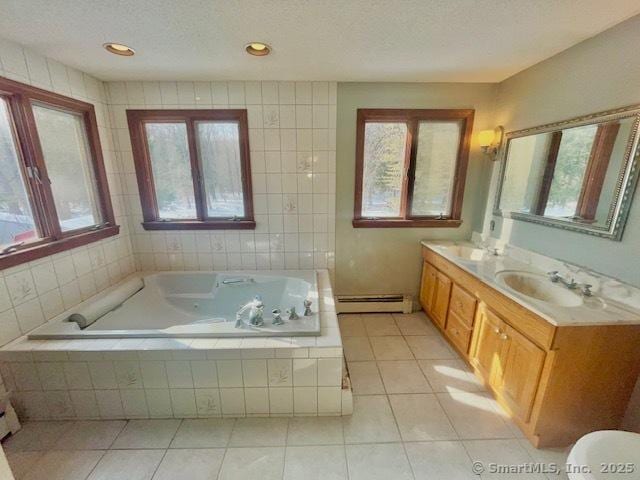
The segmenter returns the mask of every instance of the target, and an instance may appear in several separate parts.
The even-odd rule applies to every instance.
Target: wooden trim
[[[461,220],[433,218],[420,219],[416,218],[406,219],[391,219],[387,218],[379,219],[369,219],[365,218],[355,219],[352,220],[352,226],[355,228],[423,228],[427,227],[434,228],[457,228],[464,222]]]
[[[576,209],[576,216],[583,220],[594,220],[596,215],[599,201],[605,179],[611,156],[620,127],[620,123],[617,121],[598,125],[588,162],[585,171],[582,187]]]
[[[533,214],[544,216],[555,171],[556,164],[562,137],[562,131],[557,131],[552,133],[550,142],[542,181]]]
[[[160,110],[127,110],[127,115],[137,180],[140,194],[143,216],[143,227],[147,230],[234,229],[251,229],[255,227],[251,178],[248,121],[247,111],[243,109],[212,110],[208,109],[162,109]],[[188,148],[193,179],[197,218],[186,220],[163,220],[159,217],[150,156],[144,125],[149,122],[181,122],[186,124]],[[244,216],[236,220],[208,216],[201,160],[198,149],[195,123],[199,121],[231,121],[238,124],[239,143],[244,207]]]
[[[143,222],[142,225],[145,230],[197,230],[230,229],[242,230],[255,229],[257,223],[252,220],[207,220],[203,221],[195,220],[177,220],[173,221],[159,221]]]
[[[474,109],[357,109],[354,215],[352,224],[354,228],[426,227],[456,228],[462,224],[461,217],[474,114]],[[461,122],[461,133],[454,175],[451,203],[451,213],[445,217],[433,217],[415,216],[411,214],[415,176],[417,151],[418,127],[420,121],[432,120],[457,120]],[[362,216],[362,201],[363,185],[365,125],[372,122],[401,122],[407,124],[407,134],[401,196],[400,218],[368,218]]]
[[[4,256],[0,256],[0,270],[28,262],[51,255],[101,240],[118,234],[120,227],[115,225],[72,235],[58,240],[47,241],[46,243],[32,244],[13,253]]]
[[[94,106],[88,103],[2,77],[0,77],[0,94],[8,101],[23,177],[40,239],[25,245],[15,252],[0,258],[0,268],[5,268],[91,242],[118,233],[110,196],[107,175],[105,169]],[[63,232],[60,225],[39,137],[33,109],[33,105],[40,105],[46,108],[52,108],[82,117],[93,175],[100,217],[99,222],[109,227],[92,230],[93,227]],[[37,181],[26,173],[26,167],[38,169],[42,181]]]

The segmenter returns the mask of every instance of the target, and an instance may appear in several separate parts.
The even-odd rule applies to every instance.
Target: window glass
[[[9,113],[9,107],[6,100],[0,96],[0,247],[19,242],[25,242],[37,239],[38,234],[25,183],[19,163],[19,159],[16,142]]]
[[[584,126],[563,130],[557,157],[548,199],[544,214],[551,216],[574,216],[582,188],[584,176],[591,152],[597,128],[596,124]]]
[[[243,217],[245,213],[243,197],[243,190],[241,168],[239,132],[237,123],[227,122],[196,122],[196,133],[202,172],[208,217]]]
[[[457,122],[420,122],[418,128],[418,140],[417,145],[415,175],[411,214],[417,216],[448,216],[451,211],[451,204],[454,178],[461,132],[461,125]]]
[[[407,130],[407,125],[403,123],[387,123],[369,122],[365,126],[363,176],[362,207],[362,217],[399,217],[400,213]]]
[[[38,105],[34,105],[33,110],[39,137],[56,208],[62,231],[76,230],[101,223],[91,157],[89,151],[84,120],[80,115]]]
[[[197,218],[196,206],[187,137],[186,123],[146,123],[145,126],[154,182],[159,218],[164,219],[193,219]]]

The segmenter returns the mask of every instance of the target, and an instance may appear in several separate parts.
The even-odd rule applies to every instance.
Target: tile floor
[[[350,417],[321,417],[45,422],[26,422],[22,431],[2,444],[17,479],[38,480],[150,480],[190,479],[333,480],[438,480],[506,478],[567,478],[553,474],[475,475],[471,470],[473,461],[514,465],[541,462],[564,464],[567,452],[558,450],[535,450],[524,438],[422,313],[407,315],[341,315],[340,320],[345,352],[354,390],[354,414]]]

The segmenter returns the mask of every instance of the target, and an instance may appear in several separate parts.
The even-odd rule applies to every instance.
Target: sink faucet
[[[499,256],[499,249],[495,247],[492,247],[488,246],[485,248],[487,252],[494,256]]]
[[[567,280],[560,275],[558,271],[551,271],[553,272],[548,272],[551,282],[556,283],[560,282],[564,285],[569,289],[573,290],[577,288],[578,284],[573,277],[569,280]]]

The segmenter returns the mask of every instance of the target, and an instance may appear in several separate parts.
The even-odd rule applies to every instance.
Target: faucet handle
[[[590,284],[583,284],[581,288],[581,292],[583,296],[585,296],[589,297],[593,295],[593,293],[590,289],[594,286]]]
[[[549,276],[552,282],[558,282],[558,281],[560,278],[559,271],[551,271],[547,273]]]

